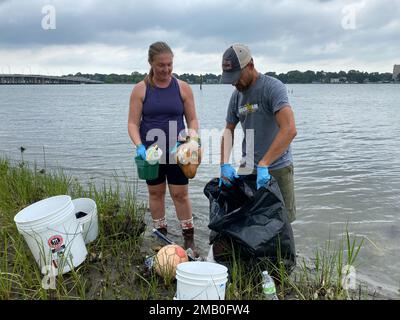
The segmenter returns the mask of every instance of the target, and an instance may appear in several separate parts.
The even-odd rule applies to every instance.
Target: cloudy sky
[[[392,72],[393,64],[400,64],[400,0],[237,0],[149,0],[145,1],[127,0],[0,0],[0,73],[35,73],[56,75],[79,72],[86,73],[130,73],[134,71],[148,72],[147,51],[150,44],[159,40],[166,41],[174,51],[174,73],[220,73],[221,54],[232,43],[239,42],[247,44],[252,50],[256,66],[262,72],[270,71],[285,72],[292,70],[337,71],[355,69],[371,72]]]

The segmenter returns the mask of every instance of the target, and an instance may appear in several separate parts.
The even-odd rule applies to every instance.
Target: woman
[[[179,132],[185,130],[184,117],[189,128],[198,132],[198,122],[196,114],[192,90],[186,82],[179,80],[172,76],[173,62],[173,52],[165,42],[157,42],[150,45],[148,53],[148,61],[150,65],[150,71],[148,76],[134,87],[130,99],[128,126],[128,132],[133,142],[136,146],[137,153],[145,160],[146,150],[150,145],[157,144],[161,149],[163,153],[160,163],[158,178],[151,180],[146,180],[149,194],[149,205],[154,227],[164,234],[167,235],[167,224],[165,216],[165,204],[166,182],[176,210],[177,216],[181,226],[185,249],[191,248],[197,257],[194,242],[194,231],[192,209],[188,194],[188,180],[174,160],[169,151],[176,143]]]

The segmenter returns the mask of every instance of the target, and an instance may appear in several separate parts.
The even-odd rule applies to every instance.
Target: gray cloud
[[[97,45],[113,47],[123,47],[127,52],[137,50],[146,51],[151,41],[166,40],[173,49],[178,48],[182,52],[196,56],[220,55],[227,46],[234,42],[243,42],[250,46],[254,55],[266,60],[271,59],[283,66],[307,65],[312,69],[317,69],[321,61],[350,60],[361,62],[368,68],[369,62],[379,60],[389,64],[397,58],[400,47],[397,40],[400,35],[400,1],[384,0],[347,1],[343,0],[324,0],[238,1],[147,1],[54,1],[0,0],[0,49],[11,51],[27,49],[37,51],[47,47],[61,46],[65,49],[69,46],[87,47]],[[56,30],[43,30],[40,25],[44,15],[41,10],[45,4],[52,4],[56,10]],[[347,11],[352,5],[355,19],[355,29],[343,29],[342,22]],[[79,65],[79,58],[84,62],[84,57],[75,56],[69,61],[64,61],[64,65]],[[64,58],[60,56],[47,64],[61,63]],[[138,63],[127,58],[125,62],[134,65]],[[141,68],[147,68],[144,63]]]

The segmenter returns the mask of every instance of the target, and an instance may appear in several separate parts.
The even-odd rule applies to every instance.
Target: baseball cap
[[[252,60],[250,49],[246,46],[242,44],[237,43],[232,45],[224,52],[222,62],[222,68],[223,70],[221,78],[221,83],[226,84],[232,84],[240,78],[241,70],[247,66],[247,64]]]

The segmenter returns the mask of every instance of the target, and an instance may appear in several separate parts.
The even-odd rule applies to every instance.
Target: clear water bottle
[[[266,300],[279,300],[276,293],[276,289],[274,281],[268,273],[268,271],[264,271],[262,272],[263,280],[263,285],[262,283],[263,292],[266,298]]]
[[[156,164],[160,159],[162,156],[162,150],[157,146],[159,145],[155,144],[147,149],[146,152],[146,161],[152,165]]]

